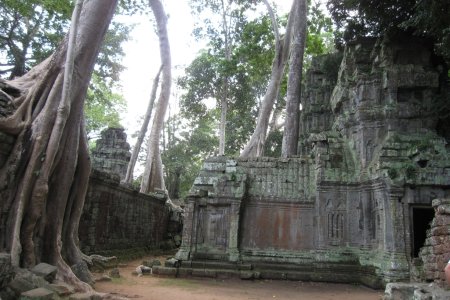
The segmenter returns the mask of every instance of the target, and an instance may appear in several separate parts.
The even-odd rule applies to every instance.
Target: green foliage
[[[220,49],[215,49],[216,44],[212,43],[207,50],[201,52],[197,57],[185,70],[185,76],[179,79],[178,83],[185,93],[181,97],[181,110],[185,117],[199,119],[208,114],[216,118],[218,123],[219,113],[218,108],[208,109],[206,101],[214,101],[222,96],[223,79],[227,78],[229,83],[228,94],[229,104],[227,118],[226,133],[227,137],[226,150],[226,155],[233,155],[237,154],[253,130],[257,114],[256,101],[264,95],[267,83],[269,79],[271,62],[273,57],[273,36],[270,21],[265,16],[247,23],[235,38],[236,44],[229,61],[225,60],[223,54]]]
[[[218,140],[213,129],[214,117],[210,114],[205,114],[200,120],[192,120],[186,124],[179,114],[167,120],[165,134],[167,138],[161,155],[164,167],[165,179],[166,185],[169,191],[169,195],[173,198],[185,197],[192,185],[195,178],[201,169],[202,163],[206,158],[214,154]]]
[[[260,100],[265,95],[271,72],[271,66],[274,54],[274,36],[270,17],[262,16],[251,19],[244,12],[254,8],[250,2],[245,0],[245,6],[239,6],[239,1],[231,1],[229,14],[233,16],[233,27],[229,29],[229,40],[233,45],[229,60],[225,60],[224,36],[220,26],[220,18],[214,19],[214,14],[221,12],[220,1],[197,1],[191,1],[195,13],[201,15],[201,13],[209,14],[207,18],[199,18],[203,25],[197,27],[194,33],[199,39],[207,39],[210,43],[185,70],[185,75],[177,81],[183,92],[181,99],[181,110],[184,117],[199,120],[207,114],[213,117],[216,123],[219,123],[220,107],[208,108],[207,103],[220,99],[224,92],[222,89],[224,77],[229,81],[227,122],[226,129],[227,137],[225,155],[238,155],[244,145],[253,131],[258,113]],[[321,11],[319,3],[315,3],[309,8],[307,45],[304,65],[306,70],[312,57],[321,54],[331,52],[333,48],[332,20]],[[269,133],[265,155],[278,156],[281,145],[281,132]],[[287,81],[285,77],[280,88],[280,96],[276,105],[284,107]],[[287,15],[279,18],[280,26],[285,26],[287,21]]]
[[[331,18],[326,15],[321,9],[320,2],[315,2],[309,6],[308,11],[308,23],[306,45],[303,66],[304,73],[310,66],[312,58],[315,56],[333,52],[334,50],[333,33],[332,22]]]
[[[119,113],[124,112],[126,108],[126,104],[122,95],[114,92],[96,72],[94,72],[87,95],[85,106],[86,124],[86,129],[90,138],[92,138],[92,135],[99,132],[107,127],[121,127],[120,122],[120,117]]]
[[[372,0],[366,1],[344,0],[329,0],[327,5],[334,21],[338,27],[343,29],[336,37],[336,42],[341,45],[346,41],[352,40],[361,36],[378,36],[387,32],[404,32],[421,36],[429,37],[434,39],[436,48],[445,58],[448,64],[450,61],[450,28],[449,24],[450,16],[450,1],[431,0],[427,1],[419,0]]]
[[[10,78],[23,75],[33,66],[40,62],[51,54],[61,40],[67,30],[73,6],[70,1],[64,0],[65,1],[47,0],[43,1],[33,0],[28,1],[5,0],[0,3],[0,51],[5,59],[1,59],[0,64],[2,67],[0,75],[6,75]]]
[[[269,133],[266,140],[264,147],[264,155],[270,157],[280,157],[281,155],[281,147],[282,143],[283,133],[281,130],[274,130]]]
[[[320,69],[322,70],[327,78],[331,83],[335,83],[337,82],[340,65],[342,61],[343,56],[343,52],[334,52],[336,53],[332,53],[325,55],[321,61]]]

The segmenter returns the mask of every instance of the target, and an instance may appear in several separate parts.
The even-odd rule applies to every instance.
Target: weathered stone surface
[[[163,275],[168,276],[176,276],[177,274],[177,270],[176,268],[164,267],[160,266],[156,266],[154,267],[153,268],[153,274]]]
[[[30,290],[26,292],[23,292],[20,297],[20,300],[26,300],[30,299],[37,300],[50,300],[55,299],[55,293],[52,291],[45,288],[35,288],[37,289]]]
[[[42,277],[46,280],[51,283],[55,279],[57,272],[57,267],[46,263],[41,263],[31,268],[31,272],[38,276]]]
[[[441,300],[450,299],[450,291],[447,291],[433,284],[423,283],[388,283],[386,286],[385,293],[383,299],[386,300],[408,300],[412,299],[416,300]]]
[[[393,40],[362,39],[346,46],[336,83],[324,70],[326,58],[315,59],[306,76],[306,83],[301,103],[299,150],[296,157],[281,159],[264,157],[231,160],[225,157],[216,157],[207,159],[185,202],[185,216],[181,248],[175,258],[182,260],[182,268],[192,268],[192,275],[207,270],[220,272],[219,266],[204,266],[204,261],[241,262],[252,264],[254,270],[266,278],[352,282],[357,282],[380,288],[389,282],[408,280],[412,273],[421,274],[420,270],[413,271],[410,262],[422,248],[430,257],[435,255],[435,262],[428,258],[429,268],[424,264],[425,273],[433,278],[442,278],[442,261],[447,255],[449,242],[448,229],[450,208],[437,208],[441,213],[431,222],[432,234],[423,245],[423,237],[433,214],[431,207],[433,199],[448,198],[450,194],[450,180],[449,117],[444,121],[438,121],[440,113],[435,109],[445,104],[448,88],[439,77],[443,68],[433,63],[429,45],[419,39],[397,38]]]
[[[165,199],[160,199],[151,195],[146,195],[120,185],[118,178],[112,178],[107,174],[96,170],[91,175],[89,186],[79,226],[79,233],[80,245],[83,252],[88,254],[95,253],[104,253],[105,251],[135,248],[158,248],[160,244],[165,238],[169,216],[169,212],[165,204]],[[105,264],[104,269],[110,264]]]
[[[425,243],[423,247],[420,251],[419,256],[423,262],[421,277],[422,280],[433,281],[444,288],[448,285],[445,281],[444,269],[450,259],[450,214],[447,213],[450,212],[450,199],[436,199],[432,202],[435,212],[435,216],[431,224],[431,228],[427,232],[427,238],[425,239]]]
[[[92,153],[92,162],[93,168],[109,173],[111,173],[119,175],[120,179],[124,179],[126,174],[127,166],[131,156],[130,147],[126,140],[126,134],[123,128],[108,128],[101,132],[101,138],[97,140],[96,147]]]
[[[155,260],[149,261],[143,261],[142,264],[143,265],[147,267],[153,268],[151,267],[155,266],[160,266],[162,265],[160,260],[156,259]]]
[[[165,267],[179,267],[180,263],[178,262],[180,261],[174,258],[170,258],[165,261]]]
[[[34,289],[35,287],[32,282],[22,277],[18,277],[9,283],[8,287],[12,290],[17,294],[19,295],[24,292]]]

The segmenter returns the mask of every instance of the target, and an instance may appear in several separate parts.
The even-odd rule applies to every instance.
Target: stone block
[[[179,260],[178,260],[174,258],[170,258],[166,260],[164,265],[166,266],[164,267],[176,268],[180,266],[180,264]]]
[[[157,266],[153,267],[153,274],[163,275],[168,276],[176,276],[177,274],[177,268],[164,267],[160,266]]]
[[[178,272],[177,276],[182,277],[192,276],[192,269],[190,268],[178,268]]]
[[[12,290],[17,294],[19,295],[24,292],[34,289],[35,287],[32,282],[22,277],[17,277],[9,283],[8,287]]]
[[[57,267],[46,263],[41,263],[31,268],[31,272],[38,276],[42,277],[46,280],[51,283],[55,279],[57,272]]]
[[[240,274],[239,272],[240,279],[248,280],[250,279],[254,279],[254,272],[252,271],[240,271]]]
[[[201,277],[212,278],[216,278],[217,276],[217,271],[213,270],[203,269],[193,269],[192,272],[192,276]]]
[[[20,297],[20,300],[27,300],[31,299],[38,300],[49,300],[54,299],[55,293],[52,291],[45,288],[36,288],[22,293]]]
[[[413,298],[415,287],[416,286],[412,285],[401,283],[387,283],[383,300],[408,300],[413,299]]]

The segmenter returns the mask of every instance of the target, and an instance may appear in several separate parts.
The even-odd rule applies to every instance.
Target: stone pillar
[[[228,256],[230,262],[236,262],[240,260],[240,255],[238,247],[239,229],[239,221],[241,201],[237,200],[231,202],[230,216],[230,228],[229,233],[228,246],[227,250]]]
[[[393,282],[405,280],[409,279],[409,264],[406,249],[405,232],[406,232],[404,216],[403,210],[405,205],[403,195],[404,197],[404,189],[396,185],[392,185],[387,188],[389,192],[387,200],[385,202],[385,208],[386,220],[384,236],[384,248],[385,246],[380,268],[385,282]]]
[[[182,237],[182,243],[179,250],[176,254],[176,259],[186,261],[190,259],[191,249],[192,245],[192,241],[194,233],[193,231],[195,203],[196,199],[195,197],[190,197],[186,199],[186,202],[184,216],[183,230]]]

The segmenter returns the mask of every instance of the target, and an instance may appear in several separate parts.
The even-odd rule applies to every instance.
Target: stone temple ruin
[[[176,257],[181,263],[176,272],[181,275],[215,276],[220,273],[236,274],[243,278],[267,278],[362,283],[379,289],[389,282],[408,281],[414,276],[429,281],[443,281],[443,269],[450,257],[450,125],[449,118],[438,119],[448,91],[447,71],[432,54],[431,48],[420,40],[399,40],[394,42],[366,39],[348,45],[344,53],[336,84],[324,70],[328,57],[315,59],[308,73],[302,101],[298,157],[286,159],[263,158],[241,159],[214,157],[206,160],[186,202],[182,245]],[[171,271],[160,269],[161,273]]]

